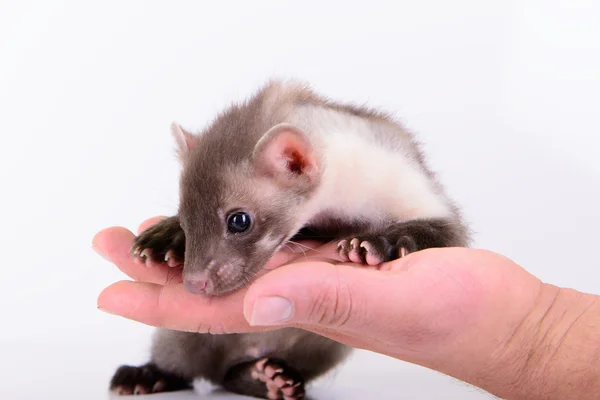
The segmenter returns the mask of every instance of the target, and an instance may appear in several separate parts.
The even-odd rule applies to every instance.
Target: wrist
[[[597,296],[582,293],[569,289],[563,289],[543,283],[534,307],[503,347],[502,364],[508,368],[510,379],[506,380],[506,384],[493,391],[502,398],[511,399],[535,400],[542,399],[588,399],[596,398],[600,389],[599,376],[600,339],[597,329],[600,324],[600,303]]]

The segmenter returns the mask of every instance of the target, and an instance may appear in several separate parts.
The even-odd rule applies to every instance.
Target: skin
[[[543,283],[506,257],[484,250],[453,248],[424,250],[376,267],[364,267],[340,262],[334,245],[303,244],[315,249],[286,249],[273,256],[253,284],[228,296],[208,298],[191,294],[184,289],[180,276],[164,265],[153,264],[149,267],[132,259],[128,254],[135,234],[122,227],[112,227],[99,232],[93,240],[93,248],[134,280],[118,282],[106,288],[98,298],[98,309],[153,326],[179,330],[219,333],[259,331],[286,326],[301,327],[358,348],[370,350],[433,369],[470,383],[504,399],[597,399],[600,387],[600,303],[597,296]],[[154,218],[140,225],[140,232],[159,220]]]

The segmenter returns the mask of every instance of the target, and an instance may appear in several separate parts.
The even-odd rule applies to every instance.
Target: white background
[[[0,138],[1,216],[0,243],[2,257],[0,355],[1,399],[106,399],[108,380],[118,363],[142,363],[147,356],[151,328],[96,311],[96,297],[102,288],[124,276],[90,250],[91,238],[98,229],[119,224],[134,229],[144,218],[176,211],[178,165],[168,127],[173,119],[192,129],[199,129],[228,102],[244,98],[272,75],[307,80],[321,92],[338,100],[364,102],[392,111],[424,142],[429,159],[477,232],[475,245],[504,253],[547,282],[600,294],[600,263],[597,259],[600,192],[600,23],[600,4],[596,1],[515,1],[443,0],[379,2],[352,1],[210,1],[0,2]],[[361,351],[355,358],[313,390],[316,399],[486,399],[487,394],[434,372]]]

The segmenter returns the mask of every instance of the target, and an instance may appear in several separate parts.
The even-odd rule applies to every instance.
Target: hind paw
[[[284,363],[265,358],[256,362],[251,373],[252,378],[264,382],[267,389],[267,398],[273,400],[299,400],[305,398],[304,382],[297,372],[288,367]]]
[[[170,391],[181,390],[189,387],[189,383],[182,379],[169,374],[164,373],[158,369],[152,364],[148,364],[139,367],[129,366],[122,366],[117,369],[111,381],[110,387],[110,391],[117,395],[140,395]]]

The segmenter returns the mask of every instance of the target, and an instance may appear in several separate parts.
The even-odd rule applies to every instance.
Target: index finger
[[[238,332],[264,331],[274,328],[258,328],[250,327],[243,314],[243,299],[247,290],[239,290],[229,295],[220,297],[212,297],[192,294],[185,290],[183,284],[176,284],[164,286],[156,284],[143,282],[120,281],[104,289],[99,295],[97,303],[99,309],[117,315],[152,326],[191,332],[219,334]]]
[[[99,231],[94,237],[92,241],[92,247],[110,262],[114,264],[123,272],[134,280],[162,284],[173,282],[181,282],[181,277],[180,268],[170,268],[166,265],[155,263],[148,263],[149,267],[138,259],[131,256],[131,247],[136,236],[130,231],[123,227],[111,227]],[[141,232],[158,222],[163,217],[154,217],[143,222],[137,231]]]

